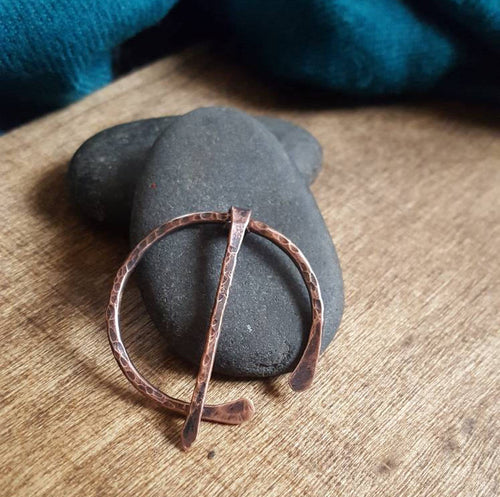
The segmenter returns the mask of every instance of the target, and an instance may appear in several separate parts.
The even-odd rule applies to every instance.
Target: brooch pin
[[[312,383],[320,351],[323,323],[323,303],[318,281],[308,261],[298,247],[284,235],[262,222],[252,219],[250,210],[234,207],[227,212],[203,212],[187,214],[173,219],[156,228],[136,245],[118,271],[115,277],[106,314],[109,343],[115,358],[123,373],[136,389],[157,404],[169,410],[186,416],[181,436],[182,447],[187,450],[196,439],[201,420],[229,424],[239,424],[250,419],[255,411],[251,400],[244,398],[222,404],[212,405],[204,404],[212,372],[218,340],[220,336],[224,313],[237,261],[238,254],[246,233],[249,232],[265,238],[281,249],[295,264],[302,276],[310,297],[312,322],[306,347],[297,365],[289,378],[289,384],[293,391],[301,391],[307,389]],[[170,233],[190,225],[192,224],[228,224],[229,233],[219,281],[198,373],[191,401],[188,403],[170,396],[160,390],[143,377],[132,362],[122,341],[119,317],[121,300],[128,278],[148,249],[154,244]]]

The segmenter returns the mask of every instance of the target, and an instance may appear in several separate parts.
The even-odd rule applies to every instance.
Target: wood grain
[[[1,176],[0,301],[2,349],[1,404],[0,494],[6,496],[197,496],[499,496],[500,305],[500,122],[493,112],[449,105],[405,105],[358,107],[319,104],[318,98],[289,96],[207,52],[195,50],[163,60],[127,77],[76,104],[0,137]],[[124,238],[83,221],[70,205],[63,187],[67,162],[81,141],[107,126],[139,118],[181,113],[206,105],[231,105],[253,112],[288,118],[306,127],[320,139],[325,151],[324,169],[312,188],[337,246],[345,277],[346,307],[343,323],[335,341],[320,360],[314,387],[302,395],[289,392],[285,377],[267,381],[241,382],[213,380],[209,397],[211,404],[245,395],[253,399],[257,412],[251,423],[233,427],[205,423],[199,443],[187,455],[179,449],[178,436],[183,420],[147,404],[122,376],[108,348],[104,312],[113,276],[128,250]],[[142,307],[133,284],[124,302],[123,325],[134,362],[151,380],[188,401],[195,372],[170,356]]]

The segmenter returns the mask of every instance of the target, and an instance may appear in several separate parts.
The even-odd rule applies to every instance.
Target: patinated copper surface
[[[307,344],[299,362],[289,377],[289,383],[291,388],[295,391],[302,391],[308,388],[312,383],[316,367],[320,352],[322,333],[324,318],[323,301],[321,295],[320,287],[316,276],[309,263],[302,252],[293,242],[283,235],[266,224],[262,222],[250,219],[248,230],[265,238],[272,242],[288,255],[298,268],[301,274],[308,291],[311,303],[311,311],[312,321]]]
[[[230,211],[231,217],[230,231],[223,261],[216,295],[211,317],[204,350],[202,356],[193,394],[190,409],[183,428],[181,440],[184,449],[189,448],[196,438],[200,423],[208,385],[212,372],[217,344],[220,334],[224,312],[226,306],[239,252],[250,219],[251,211],[232,207]]]
[[[290,376],[289,383],[292,389],[296,391],[304,390],[311,385],[320,351],[323,322],[323,304],[317,279],[306,258],[295,244],[283,235],[264,223],[250,219],[250,211],[233,207],[229,212],[204,212],[190,214],[173,219],[155,229],[135,247],[118,271],[114,281],[107,310],[108,336],[113,353],[123,373],[136,389],[158,404],[172,411],[187,415],[182,434],[182,446],[187,449],[195,440],[201,419],[228,424],[238,424],[251,418],[255,408],[250,400],[244,398],[218,405],[205,405],[204,401],[212,371],[216,349],[221,330],[222,320],[236,264],[238,252],[240,248],[246,231],[265,237],[286,253],[293,261],[299,270],[307,287],[311,301],[312,319],[308,342],[298,364]],[[168,234],[189,225],[207,223],[217,223],[224,224],[230,222],[230,231],[206,342],[192,399],[191,404],[169,396],[147,381],[135,367],[128,354],[122,340],[119,322],[119,314],[122,295],[129,276],[149,248],[156,242]]]
[[[136,368],[129,356],[122,340],[119,322],[119,310],[124,289],[130,275],[149,248],[155,243],[168,234],[188,225],[204,223],[226,223],[229,219],[229,213],[208,212],[190,214],[176,218],[160,226],[147,235],[132,251],[118,271],[114,281],[106,314],[108,327],[108,337],[114,355],[123,373],[136,389],[156,403],[170,410],[188,415],[190,404],[166,394],[146,380]],[[230,424],[238,424],[251,418],[254,412],[253,403],[247,399],[239,399],[233,402],[217,405],[206,405],[203,410],[202,418],[208,421]]]

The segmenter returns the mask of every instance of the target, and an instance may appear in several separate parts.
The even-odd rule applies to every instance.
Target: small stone
[[[131,219],[131,245],[135,244],[157,226],[174,217],[196,211],[227,211],[231,205],[253,209],[253,218],[267,223],[295,242],[308,259],[319,280],[325,305],[325,321],[322,349],[330,343],[339,325],[343,309],[343,287],[340,267],[330,235],[304,178],[276,138],[268,129],[247,114],[230,109],[209,108],[197,110],[176,119],[155,141],[137,183]],[[307,340],[310,323],[309,298],[300,274],[290,259],[276,247],[258,236],[248,233],[243,243],[228,301],[213,371],[235,377],[260,377],[277,375],[291,370],[298,360]],[[158,328],[164,331],[171,350],[195,365],[199,364],[216,290],[228,232],[220,225],[192,226],[171,234],[150,249],[138,269],[138,281],[148,310]]]
[[[311,184],[316,178],[320,171],[322,162],[322,150],[321,146],[314,136],[303,128],[284,120],[265,116],[259,116],[256,119],[273,133],[285,150],[290,159],[296,166],[301,174],[305,177],[308,184]]]
[[[215,456],[215,452],[216,451],[212,450],[208,452],[207,457],[210,460],[214,458]]]
[[[84,214],[96,221],[128,227],[136,182],[143,168],[149,151],[155,141],[179,116],[140,120],[115,126],[101,131],[82,144],[73,157],[69,166],[68,179],[71,196]],[[269,117],[257,117],[256,119],[270,130],[282,144],[285,150],[309,183],[313,181],[321,168],[322,154],[321,147],[315,138],[303,128],[283,120]]]
[[[83,143],[74,155],[68,168],[68,183],[71,196],[76,204],[85,215],[94,220],[128,227],[136,181],[142,169],[148,152],[158,136],[174,121],[174,116],[165,118],[149,119],[118,125],[101,131]]]

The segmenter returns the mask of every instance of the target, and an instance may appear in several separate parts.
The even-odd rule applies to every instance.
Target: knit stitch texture
[[[246,60],[278,78],[346,94],[365,97],[421,93],[435,91],[499,102],[500,0],[219,0],[201,2],[192,11],[193,17],[203,11],[207,24],[217,26],[245,56]],[[63,105],[78,99],[113,80],[111,54],[113,49],[142,30],[157,23],[168,14],[176,2],[169,0],[0,0],[0,109],[14,105],[50,108]]]

